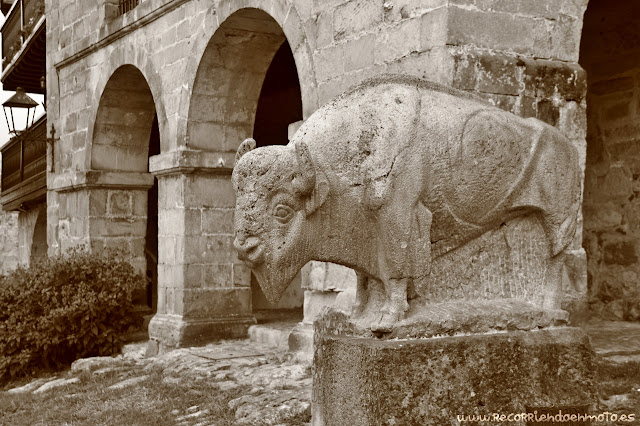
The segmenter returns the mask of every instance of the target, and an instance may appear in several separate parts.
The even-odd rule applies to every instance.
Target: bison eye
[[[282,204],[277,204],[274,209],[274,215],[276,219],[281,223],[287,223],[293,216],[294,212],[292,208],[286,205]]]

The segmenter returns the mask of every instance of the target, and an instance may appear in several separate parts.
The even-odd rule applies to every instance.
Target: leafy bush
[[[42,369],[55,369],[68,365],[80,357],[117,354],[121,349],[123,344],[120,336],[132,326],[138,326],[143,319],[133,311],[132,293],[135,289],[144,287],[145,281],[123,257],[114,252],[101,255],[90,254],[74,250],[63,256],[48,259],[33,265],[29,268],[20,268],[8,275],[0,278],[0,381],[19,376],[33,374]]]

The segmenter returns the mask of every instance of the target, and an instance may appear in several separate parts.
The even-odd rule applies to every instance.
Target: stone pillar
[[[235,197],[230,178],[233,154],[195,151],[178,151],[158,155],[150,159],[150,168],[159,180],[158,233],[159,254],[158,263],[158,309],[149,326],[150,352],[197,344],[217,339],[245,337],[250,326],[256,322],[251,312],[250,270],[238,260],[233,249],[233,220]]]
[[[289,349],[294,352],[301,351],[311,354],[313,347],[313,322],[318,319],[326,308],[332,308],[347,314],[351,313],[351,308],[355,300],[356,284],[356,272],[344,266],[327,262],[311,261],[302,269],[302,286],[304,290],[303,321],[296,326],[289,337]]]
[[[98,252],[107,249],[115,249],[129,254],[132,265],[141,273],[145,273],[146,267],[144,250],[145,244],[147,213],[147,192],[153,183],[153,176],[148,173],[104,171],[87,171],[85,172],[67,172],[52,176],[49,189],[57,192],[58,211],[57,230],[57,239],[61,253],[73,248],[78,248]]]
[[[311,261],[305,267],[302,281],[302,285],[305,290],[304,317],[303,323],[311,325],[320,315],[325,306],[335,307],[337,309],[349,313],[353,304],[355,299],[356,283],[356,276],[355,271],[344,266],[326,262]]]

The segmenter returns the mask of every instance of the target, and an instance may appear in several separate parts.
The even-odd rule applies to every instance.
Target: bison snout
[[[237,252],[237,255],[240,260],[247,261],[254,265],[261,263],[262,259],[262,248],[260,245],[260,240],[255,237],[250,237],[246,240],[236,237],[234,241],[234,247]]]

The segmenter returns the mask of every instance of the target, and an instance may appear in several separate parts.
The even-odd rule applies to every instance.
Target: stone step
[[[267,325],[263,325],[262,324],[250,326],[248,330],[249,339],[253,342],[264,344],[276,348],[285,348],[288,344],[288,336],[290,331],[271,328]]]
[[[274,348],[286,349],[288,347],[289,335],[295,326],[296,322],[271,322],[273,323],[259,324],[250,326],[248,330],[249,338],[252,342],[264,344]]]
[[[253,313],[257,320],[258,324],[250,326],[248,330],[249,338],[251,341],[267,345],[274,348],[284,349],[288,349],[289,336],[291,332],[302,320],[302,309],[274,309],[272,310],[260,310]]]
[[[640,353],[629,353],[627,354],[620,354],[601,356],[603,355],[598,355],[598,368],[601,380],[615,380],[621,378],[630,378],[635,377],[640,381]]]
[[[615,380],[621,378],[628,378],[637,377],[640,381],[640,323],[635,322],[613,321],[594,320],[582,327],[589,336],[593,347],[598,357],[599,371],[601,380]]]

